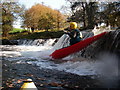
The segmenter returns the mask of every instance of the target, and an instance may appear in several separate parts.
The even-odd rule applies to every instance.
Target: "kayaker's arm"
[[[62,31],[66,32],[64,33],[67,34],[72,38],[74,38],[74,35],[72,35],[69,28],[67,28]]]
[[[71,37],[69,38],[74,38],[74,36],[69,32],[65,32],[65,34],[67,34]]]
[[[83,38],[83,36],[81,32],[80,33],[80,37]]]

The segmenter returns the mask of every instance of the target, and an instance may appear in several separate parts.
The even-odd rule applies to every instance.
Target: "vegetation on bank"
[[[60,28],[68,28],[66,27],[70,24],[68,22],[74,21],[77,22],[80,27],[81,30],[92,29],[96,26],[100,26],[101,24],[105,24],[107,28],[108,26],[115,27],[120,27],[120,3],[118,2],[102,2],[104,3],[96,2],[79,2],[79,0],[76,0],[75,2],[72,0],[65,0],[70,3],[70,6],[66,4],[66,6],[62,7],[59,12],[59,10],[55,10],[49,7],[42,4],[36,4],[31,7],[32,8],[27,9],[22,5],[16,2],[12,3],[8,1],[9,2],[2,2],[1,7],[2,5],[2,32],[1,31],[0,34],[2,33],[2,37],[3,36],[9,38],[7,37],[17,36],[23,32],[26,33],[28,32],[25,30],[21,31],[19,30],[11,31],[13,28],[13,24],[15,24],[17,19],[18,21],[19,19],[22,21],[21,26],[23,28],[31,29],[33,31],[29,33],[33,34],[34,30],[38,29],[38,33],[40,29],[40,33],[42,28],[43,29],[50,33],[52,32],[53,33],[55,31],[52,31],[55,28],[57,28],[57,30],[60,30]],[[67,12],[63,14],[62,15],[61,11],[65,12]],[[17,34],[15,35],[13,36],[13,34]],[[69,14],[66,14],[68,13],[69,11]],[[20,35],[22,36],[24,34]],[[50,28],[51,30],[49,30]],[[46,33],[45,31],[44,33]],[[56,34],[55,36],[57,36]],[[47,35],[46,37],[48,37]],[[52,36],[53,38],[53,35]]]
[[[6,37],[2,37],[2,39],[7,39],[11,40],[16,39],[44,39],[53,38],[57,38],[61,37],[64,33],[62,30],[52,29],[54,30],[49,29],[48,31],[42,30],[36,30],[33,32],[29,30],[19,29],[15,28],[11,31],[10,31],[8,36]]]
[[[22,21],[21,26],[23,28],[31,29],[33,31],[37,29],[41,30],[42,29],[46,30],[47,32],[50,28],[51,29],[57,28],[58,30],[65,25],[62,24],[66,21],[65,20],[64,16],[59,10],[55,10],[47,6],[41,4],[37,4],[33,5],[30,9],[27,9],[22,5],[16,2],[12,3],[8,2],[2,2],[2,34],[4,37],[8,37],[9,33],[19,33],[19,32],[15,30],[16,31],[10,32],[11,31],[13,27],[13,23],[14,25],[18,19]]]
[[[23,32],[28,31],[24,29],[14,28],[12,29],[14,30],[9,31],[9,34],[14,34]]]

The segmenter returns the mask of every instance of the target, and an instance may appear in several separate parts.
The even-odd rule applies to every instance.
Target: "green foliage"
[[[95,19],[94,19],[96,15],[97,9],[98,11],[98,6],[97,2],[88,2],[90,3],[85,2],[81,2],[75,1],[77,2],[73,2],[71,5],[71,10],[73,14],[72,15],[69,19],[69,21],[73,21],[78,22],[78,23],[83,22],[83,24],[84,28],[89,27],[89,28],[93,28],[95,23]]]
[[[68,18],[68,21],[74,21],[79,23],[83,23],[83,28],[89,27],[87,28],[93,28],[96,24],[100,23],[98,24],[102,23],[106,23],[107,26],[110,25],[114,27],[120,27],[120,2],[100,2],[102,3],[96,2],[92,2],[86,3],[88,2],[83,2],[80,0],[74,0],[76,1],[70,0],[65,0],[69,2],[70,2],[71,5],[71,9],[72,13],[71,17]],[[87,0],[89,1],[91,0]]]
[[[111,2],[113,3],[108,3],[108,5],[106,7],[105,11],[103,12],[106,16],[107,17],[106,20],[108,24],[114,27],[116,26],[120,27],[120,2]]]
[[[25,29],[13,28],[13,30],[9,31],[9,34],[12,34],[24,32],[27,31]]]
[[[22,15],[23,10],[20,5],[16,2],[17,3],[13,2],[3,2],[2,5],[2,28],[3,36],[7,37],[9,31],[12,30],[12,25],[14,21],[15,20],[20,16]]]
[[[13,26],[9,25],[6,24],[2,26],[2,31],[3,29],[2,34],[3,36],[7,36],[9,31],[13,28],[11,27]]]

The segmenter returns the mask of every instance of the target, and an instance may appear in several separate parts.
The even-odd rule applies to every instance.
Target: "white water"
[[[46,46],[48,47],[43,46],[45,47],[39,46],[13,46],[13,48],[17,48],[17,51],[2,51],[0,55],[0,56],[4,56],[4,58],[2,59],[7,60],[11,60],[9,61],[17,60],[17,63],[25,63],[27,62],[29,64],[34,64],[40,67],[41,68],[52,69],[68,72],[80,75],[91,75],[95,74],[94,62],[93,64],[93,62],[83,61],[73,61],[69,60],[73,58],[72,57],[68,57],[63,59],[64,60],[66,60],[66,62],[58,63],[53,62],[55,61],[50,60],[50,57],[49,56],[53,50],[51,46],[50,47]],[[12,46],[7,46],[10,47]]]
[[[23,63],[34,64],[38,66],[39,66],[39,68],[53,69],[57,70],[62,71],[73,73],[79,75],[96,75],[98,73],[99,69],[95,67],[99,67],[97,66],[100,65],[100,62],[95,62],[88,60],[83,59],[85,60],[82,59],[84,58],[77,58],[77,59],[71,56],[66,57],[58,61],[62,61],[63,59],[63,62],[56,63],[56,62],[51,60],[51,56],[50,58],[49,56],[52,52],[60,47],[60,48],[62,47],[66,47],[66,45],[70,45],[67,43],[69,43],[68,41],[69,37],[67,35],[63,35],[59,40],[53,47],[52,44],[55,40],[50,39],[42,46],[43,45],[37,46],[20,45],[15,46],[17,45],[9,46],[10,45],[2,46],[1,44],[0,48],[5,50],[0,52],[0,56],[3,56],[3,60],[11,60],[9,61],[17,60],[17,63]]]
[[[97,29],[96,25],[92,31],[94,34],[95,35],[99,34],[103,32],[107,32],[112,31],[110,26],[103,28],[99,26],[98,25],[98,29]]]

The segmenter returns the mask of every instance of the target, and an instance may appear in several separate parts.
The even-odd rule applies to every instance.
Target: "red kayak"
[[[86,39],[75,44],[67,47],[65,48],[59,49],[53,52],[50,56],[54,59],[60,59],[65,57],[71,54],[79,51],[86,47],[93,42],[99,39],[107,33],[105,32],[102,33],[97,35]]]

